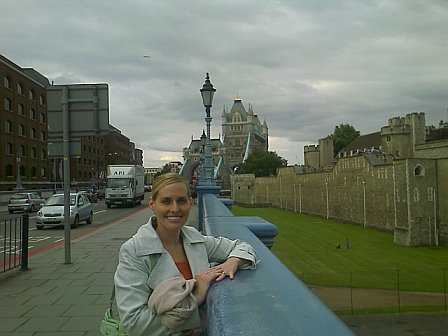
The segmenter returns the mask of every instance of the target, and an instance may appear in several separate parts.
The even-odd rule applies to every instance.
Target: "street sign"
[[[48,141],[48,156],[49,158],[60,157],[64,157],[63,140],[62,138],[49,138]],[[70,156],[81,156],[81,139],[79,138],[70,138],[70,148]]]
[[[64,176],[64,229],[65,263],[71,264],[70,225],[70,156],[76,155],[77,151],[76,146],[72,147],[71,142],[77,143],[74,137],[108,134],[109,128],[109,109],[108,84],[76,84],[74,85],[52,85],[47,88],[48,136],[49,142],[56,145],[49,145],[48,148],[58,154],[60,153],[57,138],[62,138],[62,143],[61,141]],[[79,156],[81,153],[81,143],[79,140]]]
[[[73,84],[71,85],[55,85],[49,86],[47,90],[48,112],[48,135],[50,138],[57,137],[61,137],[64,130],[63,119],[63,110],[65,107],[68,111],[69,120],[68,121],[69,133],[71,137],[75,136],[79,137],[82,136],[106,134],[109,130],[109,105],[108,84]]]

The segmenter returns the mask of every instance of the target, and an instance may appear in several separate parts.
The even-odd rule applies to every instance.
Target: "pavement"
[[[0,336],[100,336],[99,325],[107,307],[113,284],[113,276],[118,260],[118,251],[123,242],[133,235],[142,224],[146,223],[152,212],[148,207],[141,207],[127,216],[99,228],[71,242],[71,264],[65,264],[64,243],[30,257],[28,271],[13,270],[0,275]],[[403,336],[417,335],[421,336],[440,335],[448,330],[448,314],[391,314],[389,315],[347,316],[341,318],[358,336],[390,335]],[[189,220],[190,225],[197,222],[197,206],[193,207]]]

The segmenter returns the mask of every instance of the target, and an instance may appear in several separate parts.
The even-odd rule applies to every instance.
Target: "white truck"
[[[105,197],[105,203],[109,209],[112,205],[121,205],[134,206],[141,203],[144,198],[144,170],[142,166],[136,165],[109,165],[107,169]]]

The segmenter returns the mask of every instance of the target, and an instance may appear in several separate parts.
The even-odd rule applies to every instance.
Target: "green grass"
[[[276,225],[279,231],[279,235],[275,238],[272,251],[286,266],[307,284],[368,288],[397,289],[411,291],[444,292],[448,282],[448,248],[424,247],[405,247],[394,244],[392,233],[363,228],[356,225],[342,223],[274,208],[244,208],[234,205],[232,211],[235,215],[248,216],[259,216]],[[346,249],[345,241],[348,237],[350,241],[350,249]],[[341,244],[341,249],[336,248],[337,244]]]

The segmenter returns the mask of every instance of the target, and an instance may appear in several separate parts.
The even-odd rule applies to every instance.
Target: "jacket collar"
[[[155,217],[152,215],[147,223],[141,226],[133,237],[135,245],[136,251],[137,256],[142,256],[152,254],[163,253],[165,250],[152,224]],[[200,232],[193,228],[186,226],[182,226],[181,233],[185,243],[193,244],[198,243],[203,243],[205,239]]]

